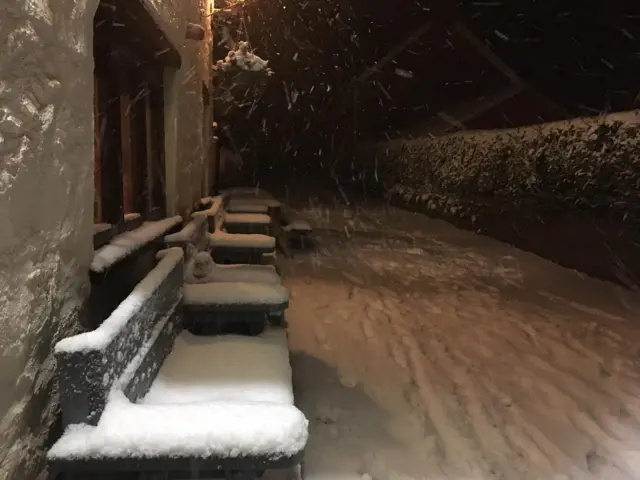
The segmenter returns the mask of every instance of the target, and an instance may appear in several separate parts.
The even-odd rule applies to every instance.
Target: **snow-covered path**
[[[588,278],[502,244],[454,228],[442,222],[388,208],[363,211],[307,209],[321,240],[317,251],[285,262],[284,272],[293,295],[288,317],[296,387],[300,404],[311,422],[311,437],[306,456],[306,477],[310,480],[372,479],[377,480],[591,479],[600,478],[610,480],[640,478],[640,322],[637,317],[640,304],[632,294],[610,284]]]

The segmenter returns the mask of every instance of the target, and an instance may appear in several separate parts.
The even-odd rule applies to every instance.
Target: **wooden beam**
[[[128,92],[120,96],[120,112],[122,165],[121,166],[123,191],[123,205],[125,214],[134,212],[133,187],[133,157],[132,134],[131,124],[132,110],[131,98]]]
[[[360,82],[365,80],[374,73],[379,71],[388,63],[409,47],[410,45],[418,40],[431,29],[431,24],[425,24],[419,28],[406,38],[406,39],[391,50],[378,62],[376,62],[374,66],[368,67],[355,79],[355,83]]]
[[[443,111],[438,114],[442,119],[459,128],[466,129],[466,123],[508,100],[525,90],[524,84],[515,84],[492,94],[487,95],[472,102],[465,102],[462,104],[456,105]]]
[[[101,122],[100,118],[101,112],[101,108],[100,89],[98,77],[94,74],[94,104],[93,108],[94,126],[94,223],[101,223],[103,219],[102,206],[102,194],[101,149]]]
[[[468,27],[462,21],[456,22],[456,29],[475,49],[478,53],[507,77],[515,84],[520,85],[524,83],[520,77],[509,67],[490,49],[474,35]]]

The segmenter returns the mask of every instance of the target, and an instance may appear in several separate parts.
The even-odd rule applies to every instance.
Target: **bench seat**
[[[289,300],[289,293],[285,286],[256,283],[236,282],[217,282],[201,284],[184,284],[184,300],[183,307],[185,328],[193,333],[211,335],[223,333],[243,333],[249,335],[257,335],[263,332],[268,323],[279,325],[284,324],[284,312],[288,306]]]
[[[266,330],[261,336],[252,337],[229,335],[208,337],[196,336],[184,331],[175,341],[173,348],[160,369],[153,384],[141,403],[153,405],[199,403],[206,402],[254,402],[293,405],[294,397],[286,331],[274,328]]]
[[[276,239],[268,235],[260,234],[229,233],[221,229],[216,229],[216,231],[209,236],[209,244],[214,261],[219,264],[260,264],[262,260],[263,255],[274,252],[276,247]]]
[[[285,309],[288,305],[289,299],[289,293],[285,286],[243,282],[221,282],[220,283],[184,284],[184,306],[190,308],[210,308],[236,310],[265,310],[272,311]]]
[[[223,222],[223,226],[224,230],[231,234],[263,234],[268,235],[273,221],[269,215],[257,213],[231,213],[225,212]]]
[[[188,266],[185,281],[187,284],[200,284],[218,282],[264,283],[265,284],[278,285],[282,283],[282,279],[273,265],[221,265],[215,264],[205,277],[195,277],[190,273],[190,269]]]
[[[288,233],[292,233],[307,234],[312,232],[312,228],[308,221],[302,220],[295,220],[290,223],[286,224],[283,228]]]
[[[257,213],[225,213],[224,224],[226,226],[235,224],[248,225],[246,224],[261,225],[271,225],[271,218],[269,215]]]
[[[269,210],[269,206],[264,203],[254,203],[250,201],[252,200],[237,199],[230,200],[225,208],[226,211],[232,213],[243,213],[264,214],[268,214]]]
[[[274,250],[276,241],[275,238],[267,235],[255,234],[232,234],[220,230],[210,235],[210,244],[211,248],[225,248],[232,249],[236,248],[243,249],[252,249],[264,253],[268,253]]]

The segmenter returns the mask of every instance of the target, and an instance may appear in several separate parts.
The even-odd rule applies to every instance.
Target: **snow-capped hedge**
[[[441,213],[472,217],[486,209],[514,210],[524,206],[533,207],[571,209],[596,209],[607,208],[614,211],[624,218],[637,217],[640,209],[640,125],[614,121],[595,124],[576,123],[547,127],[532,133],[532,129],[500,132],[479,132],[453,135],[440,138],[423,138],[380,143],[360,151],[361,164],[367,171],[367,176],[380,179],[388,194],[407,202],[416,202]]]

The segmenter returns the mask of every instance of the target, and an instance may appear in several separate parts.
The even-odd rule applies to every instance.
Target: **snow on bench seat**
[[[210,235],[210,244],[212,248],[220,247],[223,248],[252,248],[252,249],[268,251],[275,249],[276,239],[273,237],[261,234],[231,234],[218,229],[216,232]]]
[[[212,266],[208,270],[204,276],[200,276],[194,275],[193,268],[193,261],[187,266],[185,274],[185,283],[190,284],[202,284],[216,282],[233,282],[260,283],[277,285],[282,283],[282,279],[278,274],[274,266],[270,265],[245,265],[241,264],[231,265],[222,265],[214,263],[212,259]]]
[[[97,425],[72,425],[48,453],[49,460],[147,458],[237,458],[256,457],[275,459],[295,456],[303,450],[308,438],[308,420],[293,404],[292,379],[285,331],[269,330],[261,336],[249,338],[237,336],[199,337],[183,332],[176,338],[172,352],[167,357],[146,396],[137,404],[131,403],[121,392],[114,390]]]
[[[226,211],[232,213],[244,213],[267,214],[269,211],[269,206],[262,203],[253,203],[249,200],[245,200],[241,199],[239,200],[231,199],[225,208]]]
[[[248,224],[263,225],[267,225],[271,224],[271,217],[267,215],[263,214],[247,213],[226,213],[224,219],[224,224]]]
[[[312,231],[312,227],[307,221],[301,220],[295,220],[288,224],[284,226],[284,230],[288,232],[304,233],[308,233]]]
[[[286,332],[281,329],[269,329],[259,336],[253,337],[234,335],[212,336],[196,336],[184,331],[175,340],[173,349],[166,359],[148,393],[141,402],[148,405],[182,404],[219,401],[232,402],[260,402],[293,405],[294,401],[292,378]]]
[[[223,282],[221,283],[185,284],[183,293],[185,306],[205,306],[259,308],[270,306],[281,308],[288,306],[289,294],[287,288],[281,285],[273,285],[258,283],[234,282]]]
[[[260,457],[271,460],[294,456],[303,450],[308,438],[308,421],[296,407],[286,404],[250,402],[207,402],[187,404],[148,405],[131,403],[121,394],[112,394],[97,426],[84,425],[71,425],[48,453],[48,460],[53,461],[59,460],[174,458],[233,458]]]

